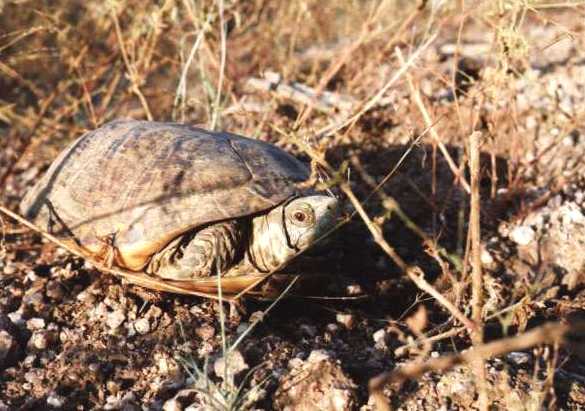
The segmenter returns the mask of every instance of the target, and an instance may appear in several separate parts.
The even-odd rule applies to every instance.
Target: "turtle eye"
[[[289,212],[289,220],[294,224],[301,227],[308,227],[314,224],[315,218],[314,213],[311,207],[307,205],[302,205],[295,208]]]
[[[307,218],[306,214],[300,211],[296,211],[293,216],[294,219],[298,222],[303,223]]]

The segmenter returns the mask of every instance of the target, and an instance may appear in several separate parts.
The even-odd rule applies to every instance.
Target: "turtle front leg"
[[[189,232],[173,240],[163,249],[153,256],[147,268],[148,273],[165,279],[186,281],[215,275],[219,272],[223,273],[242,257],[245,244],[245,227],[243,223],[234,221],[217,223],[202,229]]]

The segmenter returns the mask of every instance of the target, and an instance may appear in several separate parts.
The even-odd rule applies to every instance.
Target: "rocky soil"
[[[340,229],[327,245],[299,264],[295,271],[307,275],[302,285],[268,311],[271,302],[249,299],[237,305],[143,290],[100,272],[9,219],[2,216],[0,252],[0,410],[78,409],[191,411],[211,409],[344,410],[373,410],[367,384],[373,376],[415,359],[434,358],[470,347],[465,331],[417,345],[423,335],[434,337],[457,326],[447,311],[415,287],[380,250],[358,217]],[[474,107],[482,101],[477,123],[482,132],[482,183],[483,265],[486,281],[486,338],[492,340],[544,323],[585,317],[585,26],[582,20],[571,12],[551,15],[571,36],[554,24],[526,25],[523,36],[547,48],[534,48],[504,70],[495,59],[490,34],[473,25],[463,31],[457,51],[457,25],[445,28],[416,65],[418,84],[436,119],[443,118],[437,127],[456,163],[463,158],[467,129],[462,131],[456,115],[472,119]],[[396,174],[366,206],[402,258],[423,268],[435,287],[469,314],[469,300],[458,291],[417,233],[387,208],[394,198],[418,229],[433,239],[451,255],[464,255],[468,200],[432,139],[427,136],[409,153]],[[325,138],[320,143],[328,161],[337,168],[346,163],[353,191],[363,200],[399,160],[413,138],[425,129],[407,82],[399,82],[385,94],[384,101],[364,115],[351,134]],[[585,354],[553,346],[540,346],[530,350],[515,352],[487,361],[488,390],[495,409],[583,409],[585,405]],[[476,380],[470,368],[463,365],[441,373],[429,373],[400,387],[389,386],[383,391],[393,408],[402,410],[471,409],[477,406]],[[251,134],[258,124],[270,140],[306,159],[296,146],[263,123],[266,115],[276,127],[290,127],[302,105],[291,99],[271,100],[269,92],[236,90],[233,95],[244,98],[250,112],[247,121],[226,109],[226,127]],[[53,143],[40,143],[12,169],[5,183],[3,204],[15,210],[20,198],[42,173],[66,138]],[[382,61],[376,68],[363,65],[363,89],[378,90],[396,67]],[[12,128],[3,126],[5,148],[1,154],[3,168],[20,146],[10,143]],[[458,99],[447,81],[455,64],[459,66]],[[312,131],[329,124],[327,115],[311,119]],[[57,135],[77,134],[53,128]],[[349,85],[350,73],[338,80]]]

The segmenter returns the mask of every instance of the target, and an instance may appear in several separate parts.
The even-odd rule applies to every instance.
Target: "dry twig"
[[[218,123],[221,109],[221,98],[224,79],[227,49],[226,42],[226,29],[224,21],[224,4],[223,0],[218,0],[218,1],[220,32],[220,60],[219,75],[211,122],[210,129],[215,130]]]
[[[469,226],[471,246],[472,287],[472,319],[478,327],[470,336],[475,347],[483,344],[483,321],[482,317],[483,307],[483,283],[481,261],[481,247],[480,242],[481,238],[480,225],[480,155],[479,143],[481,133],[477,132],[473,132],[469,138],[469,163],[471,179],[470,225]],[[487,411],[489,405],[488,402],[486,382],[485,367],[483,359],[478,357],[474,364],[479,394],[479,406],[481,410]]]

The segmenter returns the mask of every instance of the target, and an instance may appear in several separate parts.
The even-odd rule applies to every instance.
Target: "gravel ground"
[[[415,288],[380,251],[362,223],[357,218],[342,228],[317,258],[299,262],[299,272],[310,271],[302,286],[264,315],[270,302],[247,300],[235,307],[211,301],[143,290],[105,274],[4,218],[0,260],[0,410],[78,409],[191,411],[209,409],[209,402],[230,404],[236,408],[292,410],[374,410],[367,388],[369,379],[421,355],[432,358],[468,347],[464,332],[426,346],[410,345],[422,332],[435,335],[454,326],[446,311]],[[489,340],[548,321],[585,317],[585,127],[585,55],[583,23],[566,14],[563,19],[579,37],[558,42],[545,51],[531,53],[523,66],[510,68],[504,75],[482,51],[490,38],[478,29],[465,31],[458,61],[452,52],[455,28],[437,40],[419,64],[446,76],[455,62],[466,75],[459,84],[468,91],[458,99],[463,114],[475,104],[478,93],[486,96],[481,121],[486,140],[482,148],[482,215],[484,246],[482,262],[486,277],[486,314],[501,313],[485,327]],[[447,163],[428,139],[411,152],[389,184],[367,205],[391,243],[409,263],[419,265],[449,298],[457,298],[433,256],[427,253],[421,239],[384,208],[393,198],[425,234],[441,232],[440,245],[453,254],[462,250],[461,219],[465,220],[466,195],[454,182]],[[490,395],[497,409],[537,409],[541,407],[576,410],[585,408],[585,354],[544,346],[492,359],[486,364]],[[387,94],[385,104],[366,113],[355,133],[329,143],[325,157],[336,166],[349,159],[352,188],[362,200],[404,153],[412,136],[423,130],[408,87],[403,83]],[[469,367],[459,366],[447,372],[425,374],[424,378],[384,390],[394,408],[403,410],[470,409],[478,405],[474,378]],[[6,182],[5,203],[14,210],[23,194],[48,166],[54,148],[41,146],[41,153],[21,160]],[[453,89],[422,75],[420,85],[426,99],[433,104],[434,117],[454,116]],[[449,151],[458,162],[463,147],[456,137],[457,121],[448,122],[440,130]],[[548,45],[559,32],[549,26],[528,28],[526,35]],[[295,103],[279,104],[274,124],[290,126],[289,111]],[[390,68],[382,66],[367,81],[371,89],[379,89]],[[223,327],[228,346],[247,334],[227,358],[223,355]],[[265,95],[251,92],[248,101],[261,102]],[[1,156],[8,159],[19,147],[9,146]],[[288,149],[288,143],[271,136],[271,140]],[[496,88],[499,96],[490,99],[490,88]],[[241,383],[244,391],[233,397]],[[519,138],[506,139],[511,132]],[[548,368],[555,359],[552,375]]]

